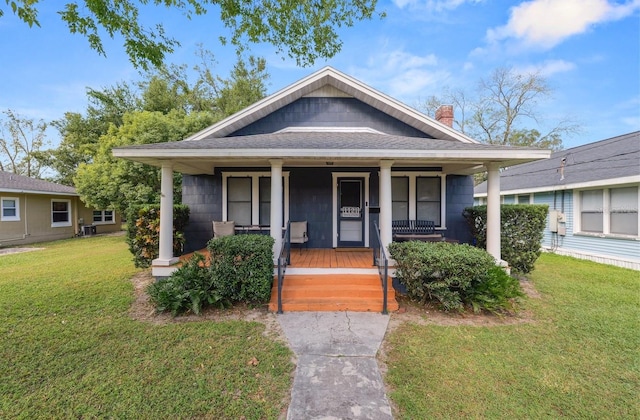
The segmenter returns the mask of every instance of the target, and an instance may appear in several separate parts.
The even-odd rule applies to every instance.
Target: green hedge
[[[228,297],[232,302],[263,303],[269,302],[273,280],[273,250],[274,240],[271,236],[263,235],[234,235],[211,239],[207,245],[211,258],[210,269],[215,281],[223,291],[224,296]]]
[[[135,266],[145,268],[150,266],[153,259],[158,258],[159,248],[160,212],[160,206],[156,204],[154,205],[139,205],[130,207],[127,211],[126,217],[127,223],[127,241],[130,251],[134,257],[134,262]],[[189,208],[185,205],[174,205],[173,212],[173,255],[178,256],[182,254],[184,243],[184,231],[189,219]]]
[[[434,300],[446,311],[454,310],[462,311],[466,304],[477,311],[503,312],[514,308],[514,299],[522,296],[521,288],[517,280],[507,275],[501,268],[496,266],[494,258],[484,250],[465,244],[461,245],[443,242],[411,242],[393,243],[389,246],[390,255],[396,260],[396,277],[405,287],[410,298],[423,304]]]
[[[541,244],[545,227],[548,210],[548,205],[501,205],[501,256],[503,260],[507,261],[513,270],[522,273],[532,272],[535,262],[541,254]],[[486,248],[486,226],[487,214],[486,205],[466,208],[463,212],[478,247]]]
[[[224,307],[237,303],[258,304],[267,303],[270,299],[273,280],[273,237],[262,235],[237,235],[211,239],[207,246],[211,258],[207,260],[200,254],[196,253],[168,278],[160,280],[149,286],[148,291],[152,302],[158,311],[170,311],[174,315],[190,311],[197,314],[207,306]]]

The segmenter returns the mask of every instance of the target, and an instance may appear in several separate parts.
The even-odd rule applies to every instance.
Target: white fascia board
[[[640,175],[625,177],[615,178],[584,182],[578,183],[537,187],[506,190],[501,190],[501,195],[513,195],[537,193],[556,191],[582,189],[612,187],[630,184],[636,184],[640,183]],[[487,197],[487,192],[474,194],[474,197]]]
[[[431,159],[452,159],[479,160],[497,162],[519,160],[532,160],[548,158],[551,151],[543,150],[481,150],[477,151],[461,150],[435,150],[419,151],[415,150],[361,149],[165,149],[161,150],[139,149],[114,149],[113,153],[115,157],[132,158],[158,158],[170,160],[176,158],[245,158],[249,159],[274,157],[281,158],[381,158],[414,159],[418,158]]]
[[[307,93],[302,91],[302,87],[320,79],[325,76],[324,72],[325,68],[302,79],[260,100],[254,104],[222,120],[217,123],[194,134],[184,140],[200,140],[229,126],[239,122],[252,114],[276,104],[280,101],[284,100],[283,104],[273,109],[272,112],[292,102]]]
[[[377,109],[381,110],[381,107],[375,102],[378,101],[383,104],[390,106],[396,110],[426,124],[436,128],[450,137],[464,143],[479,143],[479,142],[457,131],[452,128],[433,119],[422,113],[387,95],[370,87],[355,79],[342,73],[335,74],[334,69],[334,77],[353,87],[357,88],[357,91],[361,93],[359,96],[356,92],[348,92],[358,99]],[[392,112],[389,114],[398,119],[401,119],[399,114]],[[367,95],[371,98],[363,97],[362,93]]]
[[[453,139],[465,143],[479,143],[479,142],[453,129],[398,101],[331,67],[326,67],[294,83],[209,127],[188,137],[184,140],[199,140],[219,132],[223,134],[215,137],[222,137],[228,134],[223,130],[236,124],[240,124],[236,130],[290,103],[319,88],[315,83],[320,82],[323,78],[327,78],[328,83],[359,100],[408,124],[414,126],[401,117],[405,115],[412,119],[432,127],[443,133],[443,137]],[[391,112],[385,111],[383,105],[393,108]],[[250,118],[251,114],[256,114],[255,118]],[[247,119],[247,123],[242,123],[243,119]]]
[[[14,189],[0,188],[0,192],[5,193],[28,194],[47,195],[62,196],[75,197],[79,197],[79,194],[75,193],[53,192],[33,190]]]

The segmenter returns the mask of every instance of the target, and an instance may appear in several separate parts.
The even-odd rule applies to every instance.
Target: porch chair
[[[235,221],[213,221],[213,226],[214,238],[228,236],[235,234]]]
[[[308,249],[308,240],[307,225],[307,221],[301,221],[297,222],[290,222],[290,244],[300,244],[300,254],[303,243]]]

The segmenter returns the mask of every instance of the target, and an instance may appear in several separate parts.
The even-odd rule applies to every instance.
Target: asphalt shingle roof
[[[502,146],[498,147],[486,144],[466,143],[455,141],[359,132],[287,132],[285,133],[274,133],[244,136],[216,138],[208,138],[200,140],[186,140],[174,142],[139,145],[128,146],[121,149],[154,150],[198,150],[221,149],[278,149],[325,150],[426,150],[504,150],[509,148]],[[519,150],[526,149],[513,147]]]
[[[548,187],[553,187],[640,175],[640,130],[631,133],[553,153],[549,159],[532,162],[514,166],[502,171],[500,179],[500,188],[502,192],[508,191]],[[475,188],[475,194],[482,194],[487,192],[487,183],[485,182]],[[562,159],[566,159],[563,170]]]
[[[49,193],[62,194],[77,195],[75,188],[37,179],[15,174],[10,172],[0,171],[0,191],[19,191],[32,192]]]

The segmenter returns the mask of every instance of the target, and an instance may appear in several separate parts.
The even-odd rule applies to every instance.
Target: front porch
[[[319,249],[291,248],[290,262],[285,275],[282,292],[282,308],[284,312],[299,311],[338,311],[381,312],[383,308],[383,294],[381,282],[377,267],[373,265],[373,250],[366,248],[341,249],[337,248]],[[392,311],[399,309],[391,279],[389,276],[387,294],[387,310]],[[277,274],[275,274],[269,306],[270,311],[277,312]],[[192,253],[180,257],[181,261],[191,258]],[[205,249],[198,252],[207,256],[209,252]]]

